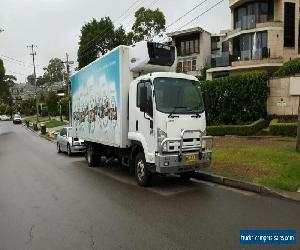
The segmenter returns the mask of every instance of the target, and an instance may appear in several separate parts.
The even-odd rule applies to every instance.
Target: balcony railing
[[[231,66],[232,62],[239,61],[260,60],[271,57],[270,56],[270,52],[268,48],[264,47],[265,48],[255,49],[249,50],[237,51],[231,54],[228,52],[223,52],[219,54],[211,56],[211,67],[224,67]]]

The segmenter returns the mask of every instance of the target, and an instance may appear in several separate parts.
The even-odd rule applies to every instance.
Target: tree
[[[122,44],[127,45],[129,41],[125,31],[121,25],[116,30],[113,23],[109,17],[105,17],[98,20],[94,19],[82,26],[81,31],[78,53],[77,52],[78,57],[79,69],[87,65],[91,62],[95,60],[100,56],[103,55],[114,48]]]
[[[0,103],[2,103],[2,102],[7,104],[11,104],[12,103],[12,99],[9,88],[10,85],[9,85],[11,78],[11,77],[15,78],[12,76],[6,76],[5,74],[5,70],[4,65],[2,60],[0,58]]]
[[[44,68],[45,72],[44,74],[37,82],[38,85],[42,85],[46,83],[50,83],[60,82],[67,78],[67,74],[65,70],[64,65],[61,59],[57,58],[52,58],[49,62],[48,66]]]
[[[4,80],[8,85],[10,87],[16,84],[15,81],[16,83],[17,79],[15,76],[11,75],[5,75],[4,78]]]
[[[35,85],[34,79],[34,75],[32,74],[33,75],[28,75],[27,78],[27,83],[31,85]]]
[[[58,113],[58,103],[59,99],[56,93],[52,91],[50,91],[47,96],[46,100],[46,104],[48,109],[49,115],[57,115]]]
[[[136,42],[144,40],[152,40],[153,36],[161,35],[161,32],[165,31],[165,26],[166,22],[164,14],[158,9],[154,10],[148,9],[143,8],[145,7],[141,7],[140,9],[135,12],[135,21],[132,27],[133,34],[130,34],[130,36],[133,36],[133,41]]]

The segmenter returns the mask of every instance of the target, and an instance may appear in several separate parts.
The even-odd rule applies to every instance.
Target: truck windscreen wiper
[[[178,106],[174,107],[174,108],[170,113],[168,117],[169,118],[179,117],[180,116],[175,116],[173,115],[176,110],[179,109],[186,109],[190,110],[188,107],[184,106]]]

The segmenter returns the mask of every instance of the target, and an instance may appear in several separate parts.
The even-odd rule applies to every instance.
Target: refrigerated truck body
[[[143,41],[132,46],[119,46],[77,72],[71,78],[72,102],[72,124],[74,136],[83,139],[87,145],[86,158],[90,167],[99,165],[102,156],[109,158],[117,158],[135,174],[138,184],[142,186],[148,185],[152,174],[178,174],[183,178],[188,179],[193,172],[210,164],[212,153],[212,138],[205,135],[206,127],[206,120],[200,84],[194,76],[174,72],[177,64],[175,47],[161,44]]]

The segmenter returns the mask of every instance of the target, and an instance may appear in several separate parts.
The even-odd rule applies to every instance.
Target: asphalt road
[[[20,125],[14,125],[10,122],[0,122],[0,250],[38,249],[186,249],[300,249],[300,245],[296,246],[245,246],[239,244],[239,229],[296,229],[300,241],[300,203],[262,196],[206,183],[196,183],[184,184],[177,178],[156,178],[154,188],[139,188],[124,169],[114,166],[106,166],[94,169],[88,168],[82,156],[68,157],[64,154],[57,154],[55,145],[37,136]]]

